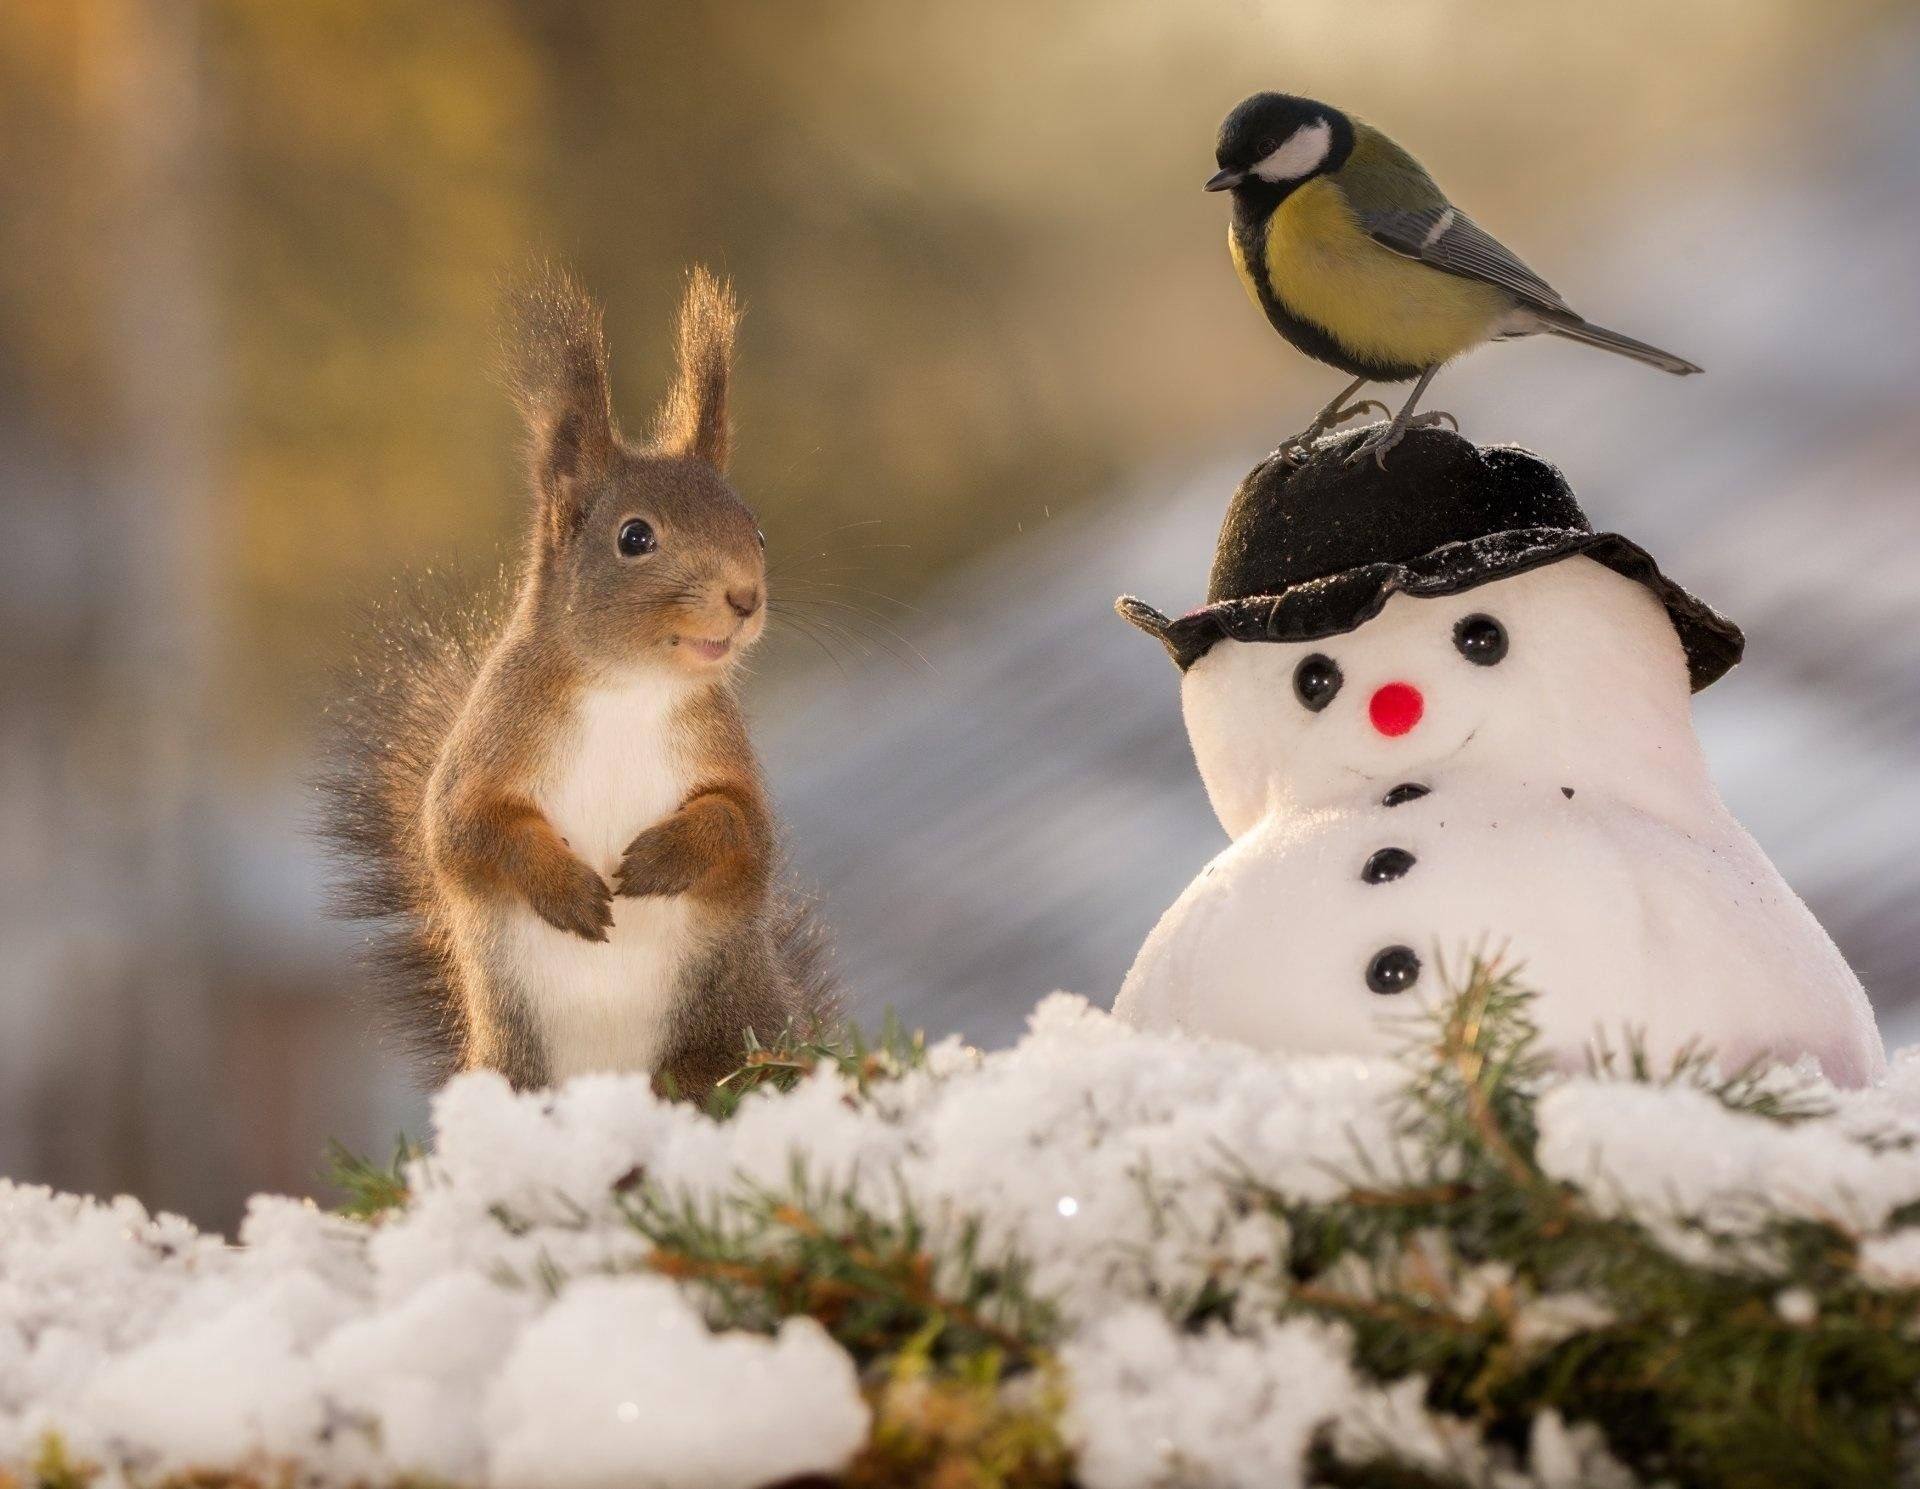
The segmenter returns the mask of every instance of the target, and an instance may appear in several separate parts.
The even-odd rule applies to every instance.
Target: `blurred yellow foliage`
[[[344,594],[382,591],[398,568],[437,559],[491,572],[520,521],[514,431],[490,377],[492,311],[502,276],[536,250],[569,259],[608,305],[618,401],[636,425],[659,392],[677,276],[696,259],[735,276],[748,307],[740,391],[739,485],[764,516],[777,562],[905,597],[953,563],[1102,489],[1123,472],[1326,391],[1247,314],[1223,259],[1219,204],[1199,193],[1218,117],[1259,85],[1321,93],[1388,123],[1464,199],[1543,265],[1616,203],[1659,192],[1674,162],[1778,136],[1810,40],[1838,46],[1888,7],[1765,0],[1627,1],[1603,7],[1460,0],[1182,5],[1115,0],[898,6],[881,0],[636,6],[574,0],[300,1],[9,0],[0,20],[0,411],[47,425],[85,458],[115,420],[115,234],[133,231],[116,197],[112,58],[129,19],[184,30],[194,67],[195,200],[212,310],[207,419],[220,488],[207,496],[229,737],[277,751],[306,726],[322,666],[346,644]]]

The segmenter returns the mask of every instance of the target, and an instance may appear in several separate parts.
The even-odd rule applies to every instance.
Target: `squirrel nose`
[[[1395,681],[1381,686],[1369,701],[1369,717],[1376,730],[1389,737],[1404,735],[1416,726],[1424,712],[1424,700],[1419,690],[1408,683]]]
[[[758,588],[748,588],[741,590],[728,590],[725,597],[730,608],[742,619],[751,617],[760,607],[761,597]]]

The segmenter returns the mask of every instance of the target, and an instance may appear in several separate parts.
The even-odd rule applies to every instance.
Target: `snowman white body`
[[[1578,556],[1445,597],[1394,596],[1356,631],[1304,643],[1219,641],[1185,673],[1182,707],[1213,807],[1233,841],[1168,910],[1139,953],[1114,1009],[1129,1021],[1299,1051],[1389,1051],[1473,954],[1500,953],[1540,995],[1533,1010],[1549,1049],[1577,1060],[1598,1035],[1616,1046],[1635,1030],[1657,1058],[1704,1044],[1730,1069],[1756,1056],[1815,1056],[1830,1079],[1856,1085],[1882,1074],[1885,1055],[1863,989],[1819,924],[1718,798],[1693,729],[1685,654],[1662,605],[1647,588]],[[1454,641],[1457,623],[1482,615],[1504,628],[1505,654],[1492,666],[1471,662]],[[1293,686],[1298,664],[1316,654],[1338,666],[1341,686],[1317,712],[1304,707]],[[1401,946],[1420,962],[1410,986],[1381,994],[1367,980],[1377,956]],[[1416,693],[1418,721],[1391,735],[1374,722],[1374,698],[1395,684],[1381,717],[1400,730]]]

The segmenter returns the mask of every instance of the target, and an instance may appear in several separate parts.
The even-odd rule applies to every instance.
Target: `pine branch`
[[[862,1365],[890,1357],[915,1342],[936,1365],[993,1350],[1009,1372],[1030,1369],[1055,1331],[1052,1308],[1027,1293],[1024,1265],[1011,1253],[989,1262],[980,1257],[980,1228],[964,1221],[952,1235],[933,1235],[905,1203],[898,1219],[878,1215],[844,1196],[811,1192],[798,1174],[789,1195],[746,1189],[722,1206],[705,1209],[644,1183],[617,1198],[626,1220],[652,1244],[646,1265],[660,1274],[703,1284],[716,1326],[770,1331],[783,1318],[804,1314],[818,1320]]]
[[[784,1093],[821,1067],[834,1068],[853,1083],[860,1098],[870,1095],[874,1087],[925,1065],[927,1048],[923,1031],[907,1031],[892,1010],[886,1012],[878,1038],[871,1041],[857,1025],[845,1025],[834,1038],[802,1039],[790,1028],[772,1046],[764,1046],[749,1029],[741,1066],[720,1081],[705,1099],[704,1110],[720,1121],[732,1116],[746,1097],[765,1088]]]
[[[403,1135],[396,1139],[393,1155],[384,1167],[334,1141],[328,1144],[325,1171],[326,1182],[345,1192],[345,1199],[334,1208],[337,1214],[353,1219],[375,1221],[406,1206],[411,1196],[405,1173],[408,1166],[421,1156],[422,1150]]]

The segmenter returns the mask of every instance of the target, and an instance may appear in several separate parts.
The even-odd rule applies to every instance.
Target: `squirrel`
[[[502,624],[419,590],[375,626],[375,660],[350,672],[335,707],[333,763],[321,780],[323,829],[344,869],[339,908],[350,918],[384,923],[371,957],[392,1005],[435,1078],[463,1068],[494,1068],[525,1089],[587,1071],[642,1071],[681,1095],[704,1091],[743,1063],[749,1037],[819,1029],[835,1012],[821,936],[803,903],[781,888],[775,823],[732,678],[767,621],[765,543],[752,512],[727,482],[730,366],[739,313],[731,288],[695,267],[679,315],[677,377],[645,443],[629,443],[614,423],[600,310],[562,269],[543,267],[509,298],[507,361],[510,387],[526,421],[534,516],[512,602]]]

